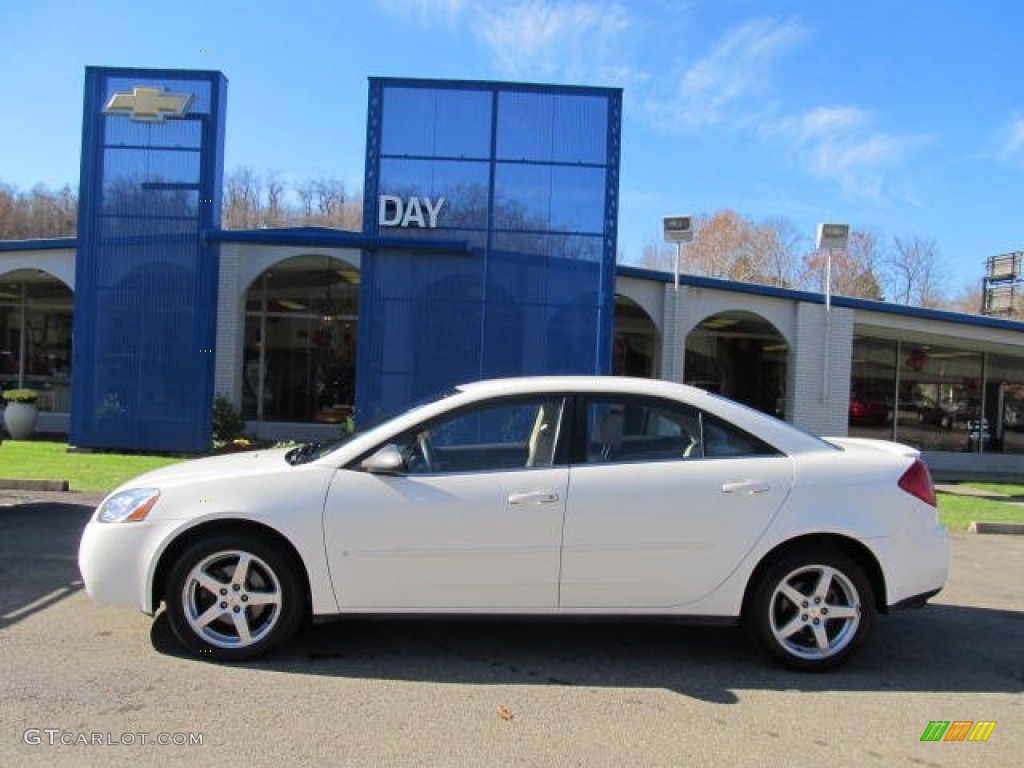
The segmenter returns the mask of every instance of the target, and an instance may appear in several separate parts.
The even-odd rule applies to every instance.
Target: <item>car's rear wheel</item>
[[[779,558],[767,568],[755,590],[746,617],[750,629],[768,653],[783,664],[792,668],[811,671],[832,668],[844,662],[860,649],[869,634],[875,615],[875,602],[872,588],[862,568],[851,558],[843,553],[826,549],[809,552],[793,552]]]
[[[189,651],[201,657],[225,660],[243,660],[261,655],[288,639],[298,627],[302,619],[305,604],[294,564],[267,540],[253,535],[218,535],[198,542],[186,550],[175,562],[169,574],[165,596],[169,622],[176,636]]]

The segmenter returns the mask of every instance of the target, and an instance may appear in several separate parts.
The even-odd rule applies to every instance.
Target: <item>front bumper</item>
[[[171,524],[154,524],[147,521],[136,523],[99,523],[93,520],[85,528],[79,546],[78,563],[86,591],[90,597],[100,602],[131,607],[151,615],[155,609],[152,598],[152,564],[156,562],[156,550],[167,537]]]

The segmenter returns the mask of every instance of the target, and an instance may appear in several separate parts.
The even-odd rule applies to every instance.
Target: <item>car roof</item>
[[[560,392],[608,392],[676,396],[684,395],[691,399],[710,395],[706,391],[695,387],[657,379],[621,376],[581,375],[554,375],[550,376],[532,376],[492,379],[464,383],[455,388],[460,391],[487,396],[543,391]]]

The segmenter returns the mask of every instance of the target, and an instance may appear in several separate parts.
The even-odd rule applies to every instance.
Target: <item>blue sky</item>
[[[226,169],[244,165],[292,180],[331,175],[362,186],[367,76],[499,79],[624,87],[620,249],[627,261],[639,261],[644,244],[660,240],[661,216],[732,209],[753,219],[788,218],[811,245],[818,221],[844,221],[885,238],[917,236],[935,240],[949,269],[950,290],[981,277],[985,257],[1023,248],[1024,98],[1020,85],[1024,64],[1024,3],[924,0],[797,3],[783,0],[632,0],[628,2],[528,0],[364,0],[360,3],[269,0],[178,0],[174,2],[7,0],[0,5],[0,84],[0,181],[26,190],[38,181],[53,186],[78,182],[83,73],[86,65],[219,69],[229,79]]]

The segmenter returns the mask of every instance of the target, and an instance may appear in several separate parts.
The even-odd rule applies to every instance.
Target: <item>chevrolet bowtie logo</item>
[[[192,100],[192,94],[181,94],[167,93],[156,87],[135,87],[131,92],[123,91],[114,92],[104,109],[104,113],[125,115],[138,122],[162,122],[167,118],[179,118],[184,117]]]

